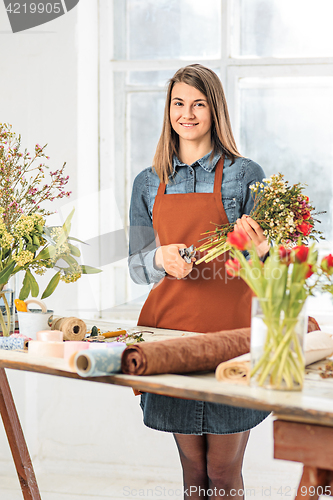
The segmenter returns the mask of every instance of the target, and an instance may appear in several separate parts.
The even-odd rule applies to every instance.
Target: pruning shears
[[[194,245],[189,246],[191,247],[179,249],[179,253],[181,257],[185,260],[185,262],[189,264],[193,261],[190,260],[194,257],[195,257],[196,252],[196,248],[194,248]]]

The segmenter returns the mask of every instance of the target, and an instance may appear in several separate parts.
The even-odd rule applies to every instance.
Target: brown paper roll
[[[87,332],[87,328],[85,323],[81,319],[74,317],[63,317],[53,321],[51,327],[52,330],[59,330],[63,332],[64,336],[64,340],[75,341],[80,341],[84,339]]]
[[[141,375],[169,373],[185,373],[197,371],[215,370],[219,363],[243,354],[249,352],[250,348],[250,328],[238,329],[206,334],[190,337],[184,337],[162,341],[140,343],[126,348],[122,357],[122,369],[123,373]]]

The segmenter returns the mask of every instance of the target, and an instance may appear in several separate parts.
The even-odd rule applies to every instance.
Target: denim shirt
[[[135,283],[142,284],[158,283],[166,274],[164,270],[157,269],[154,265],[154,258],[156,250],[155,236],[153,228],[153,206],[160,181],[153,168],[149,167],[138,174],[134,181],[130,207],[129,258],[129,270],[131,277]],[[222,200],[229,222],[233,223],[244,214],[250,214],[253,205],[253,201],[249,187],[252,184],[263,179],[265,175],[263,169],[256,163],[249,159],[242,157],[236,159],[231,166],[231,160],[225,158],[222,183]],[[204,193],[213,193],[215,173],[215,167],[221,155],[217,153],[210,162],[211,152],[190,165],[183,164],[175,155],[173,159],[173,171],[169,178],[169,182],[166,186],[165,194]]]

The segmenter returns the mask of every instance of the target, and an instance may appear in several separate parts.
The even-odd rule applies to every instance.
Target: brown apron
[[[250,326],[251,291],[241,278],[232,278],[226,274],[225,262],[228,258],[228,253],[225,254],[209,263],[194,264],[191,273],[185,278],[178,280],[171,276],[167,275],[158,283],[154,285],[143,307],[138,321],[138,325],[169,329],[174,329],[204,333]],[[214,192],[210,193],[165,194],[165,183],[160,183],[153,207],[153,226],[158,236],[160,245],[183,243],[187,246],[196,245],[201,238],[203,233],[211,228],[211,222],[219,224],[225,224],[229,223],[222,201],[221,191],[223,172],[224,156],[218,161],[215,171]]]

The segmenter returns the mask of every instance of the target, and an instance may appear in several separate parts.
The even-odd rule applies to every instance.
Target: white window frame
[[[221,57],[217,59],[167,59],[145,60],[114,60],[113,34],[114,18],[114,0],[99,3],[100,43],[99,58],[99,129],[100,185],[115,186],[117,182],[116,178],[119,174],[119,165],[126,165],[126,173],[123,179],[124,202],[120,208],[122,216],[124,227],[128,227],[128,210],[131,188],[127,180],[130,169],[128,150],[130,125],[127,110],[129,96],[131,92],[161,92],[161,86],[144,86],[124,84],[122,94],[117,96],[124,104],[124,112],[126,119],[122,144],[124,149],[118,152],[115,146],[114,133],[120,117],[114,117],[113,103],[115,98],[114,80],[121,72],[135,71],[175,70],[184,65],[194,63],[199,63],[219,69],[221,78],[226,94],[233,130],[238,144],[240,136],[240,102],[239,83],[242,78],[251,77],[267,78],[278,77],[320,77],[333,75],[333,57],[298,57],[289,58],[267,57],[237,57],[232,54],[232,30],[236,31],[237,27],[233,25],[232,10],[234,0],[221,0]],[[116,296],[116,284],[112,284],[116,278],[126,280],[125,294],[127,301],[131,299],[129,292],[130,288],[126,259],[112,265],[111,279],[109,273],[107,282],[101,283],[102,293],[108,293],[111,300]],[[100,219],[106,216],[100,206]]]

